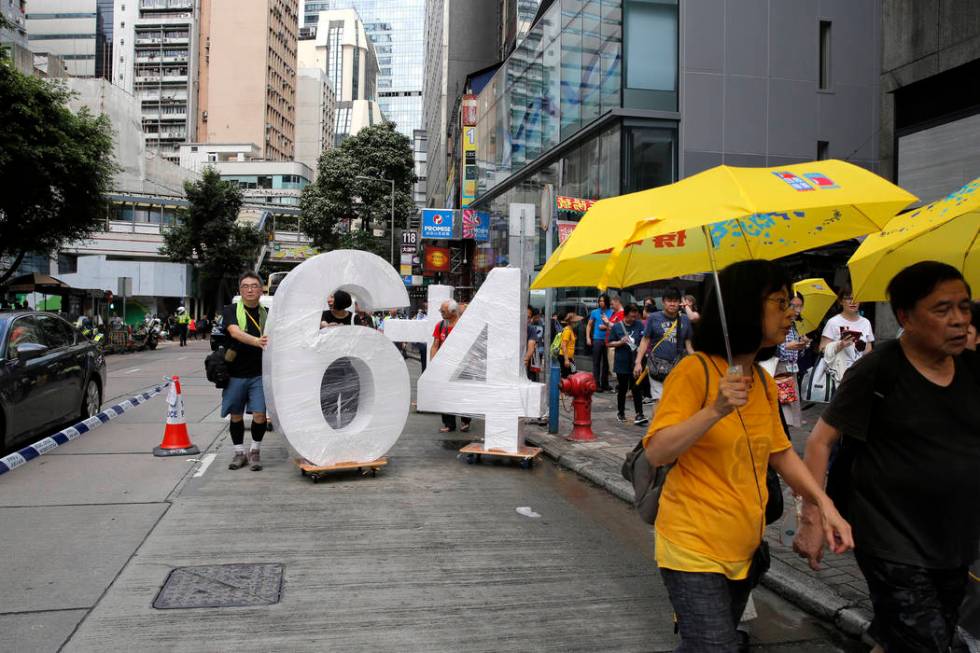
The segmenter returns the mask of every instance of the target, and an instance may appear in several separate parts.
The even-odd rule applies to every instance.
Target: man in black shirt
[[[855,556],[867,580],[875,615],[871,634],[886,652],[945,651],[950,647],[968,578],[967,568],[976,556],[980,529],[980,514],[976,503],[980,490],[980,364],[975,352],[966,351],[971,292],[960,271],[941,263],[927,261],[910,266],[896,275],[887,288],[893,310],[904,331],[900,339],[878,347],[848,370],[831,404],[815,427],[807,443],[805,461],[817,480],[825,477],[832,446],[845,436],[830,473],[834,502],[845,503],[855,538]],[[822,554],[822,529],[814,507],[806,506],[794,547],[816,569]]]
[[[262,279],[258,274],[249,272],[242,275],[239,281],[240,302],[226,305],[222,312],[229,350],[226,354],[230,379],[227,387],[223,390],[221,416],[230,415],[229,429],[235,450],[229,469],[238,469],[250,464],[251,471],[261,471],[260,444],[266,430],[266,410],[262,379],[262,353],[268,343],[268,337],[264,333],[268,311],[258,303],[262,294]],[[251,436],[252,441],[247,457],[244,446],[244,415],[246,409],[252,413]]]

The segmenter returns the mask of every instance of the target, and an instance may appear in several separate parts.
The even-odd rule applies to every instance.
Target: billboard
[[[461,125],[462,147],[461,176],[461,195],[460,208],[466,208],[476,199],[478,174],[477,159],[477,127]]]
[[[489,241],[490,222],[490,216],[488,212],[478,211],[471,209],[462,209],[462,239],[472,239],[478,242],[485,242]]]
[[[422,209],[422,226],[421,237],[424,239],[453,239],[454,235],[454,231],[455,211],[448,209]]]
[[[425,249],[424,264],[424,271],[429,272],[446,272],[450,271],[450,250],[447,248],[427,246]]]

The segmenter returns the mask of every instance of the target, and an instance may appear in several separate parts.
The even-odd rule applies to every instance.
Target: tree
[[[263,241],[262,233],[250,225],[237,224],[237,219],[243,202],[241,190],[236,184],[222,180],[214,167],[205,168],[200,181],[184,183],[184,188],[190,207],[172,229],[164,233],[164,245],[160,251],[174,261],[191,264],[198,273],[198,291],[206,306],[212,306],[217,310],[227,295],[222,286],[227,279],[234,278],[253,266]]]
[[[63,86],[19,73],[6,58],[0,58],[0,175],[5,190],[0,195],[0,258],[13,260],[6,270],[0,273],[0,285],[14,273],[27,253],[50,253],[70,242],[86,238],[96,230],[106,214],[105,194],[110,189],[113,175],[117,169],[112,156],[112,130],[106,115],[95,117],[85,107],[75,114],[66,105],[72,94]]]
[[[417,180],[414,170],[414,158],[410,139],[396,131],[394,123],[386,122],[362,130],[355,135],[343,141],[339,147],[324,152],[319,159],[317,179],[303,191],[301,203],[301,228],[312,240],[314,245],[323,250],[350,248],[371,251],[388,259],[391,222],[391,184],[380,179],[395,180],[395,226],[403,226],[416,211],[413,195],[413,185]],[[386,231],[383,237],[373,236],[373,225]]]

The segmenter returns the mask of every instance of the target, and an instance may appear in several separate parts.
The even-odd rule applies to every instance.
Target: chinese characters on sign
[[[489,241],[490,218],[489,213],[470,209],[462,209],[462,239],[472,239],[478,242],[485,242]]]
[[[454,210],[422,209],[422,230],[421,237],[424,239],[452,239],[455,214]]]

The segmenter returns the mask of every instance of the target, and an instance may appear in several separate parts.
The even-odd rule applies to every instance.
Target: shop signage
[[[455,211],[448,209],[422,209],[422,228],[421,237],[424,239],[452,239],[455,216]]]
[[[478,242],[489,242],[490,216],[488,212],[472,210],[473,209],[462,209],[462,239],[472,239]]]
[[[450,269],[450,260],[451,256],[449,248],[433,247],[426,247],[424,261],[424,270],[427,272],[448,272]]]

